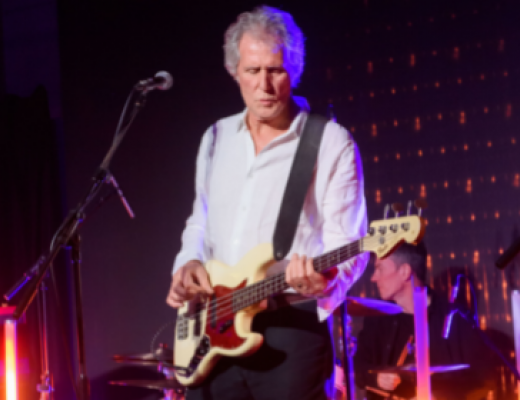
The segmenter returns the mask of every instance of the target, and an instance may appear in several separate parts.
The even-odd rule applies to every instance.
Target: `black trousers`
[[[210,374],[199,387],[187,389],[187,400],[326,400],[325,383],[333,370],[333,351],[327,322],[319,323],[315,300],[257,314],[253,321],[253,331],[260,333],[264,336],[264,342],[261,348],[251,356],[240,358],[222,357]]]

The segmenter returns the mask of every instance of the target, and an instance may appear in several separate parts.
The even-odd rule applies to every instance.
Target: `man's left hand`
[[[300,256],[294,253],[285,271],[285,278],[287,283],[299,293],[305,296],[314,297],[319,297],[326,296],[330,288],[330,283],[335,277],[337,273],[337,270],[331,273],[325,274],[318,273],[314,270],[313,259],[305,256]]]

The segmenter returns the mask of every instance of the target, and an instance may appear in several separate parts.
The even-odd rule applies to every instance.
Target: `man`
[[[195,205],[182,236],[182,248],[175,260],[172,281],[166,303],[177,308],[197,294],[210,295],[213,291],[203,264],[210,259],[216,259],[230,266],[235,265],[247,252],[260,243],[271,242],[290,167],[308,114],[308,107],[304,99],[292,97],[291,89],[296,86],[303,71],[304,36],[289,14],[273,8],[263,6],[251,12],[241,14],[225,35],[225,66],[238,85],[246,107],[242,113],[220,120],[204,134],[197,159]],[[361,162],[356,145],[347,131],[335,123],[329,121],[324,130],[313,179],[306,197],[288,260],[276,264],[268,271],[268,275],[283,271],[293,294],[311,300],[285,307],[274,307],[255,316],[252,329],[264,335],[264,344],[255,354],[242,358],[222,358],[199,387],[190,388],[187,393],[188,400],[265,399],[325,399],[324,384],[332,368],[332,352],[327,323],[322,323],[343,300],[347,290],[364,270],[368,256],[364,254],[341,265],[331,274],[321,275],[313,271],[312,257],[358,239],[366,234],[366,210]]]
[[[370,373],[371,369],[415,363],[413,348],[414,326],[413,287],[425,285],[427,252],[425,245],[422,241],[419,245],[403,244],[385,259],[376,259],[374,272],[370,280],[376,283],[380,296],[383,300],[392,301],[402,307],[403,312],[395,315],[365,318],[363,327],[358,336],[358,347],[354,358],[357,386],[367,390],[367,400],[387,398],[415,398],[416,389],[413,377],[391,373]],[[489,376],[486,369],[486,352],[476,333],[468,322],[457,315],[453,319],[448,339],[444,339],[443,334],[444,321],[450,310],[450,304],[434,291],[428,289],[428,311],[430,358],[430,366],[461,364],[470,364],[470,369],[432,375],[431,381],[432,395],[437,400],[448,399],[459,400],[468,398],[479,399],[485,394],[484,383]]]

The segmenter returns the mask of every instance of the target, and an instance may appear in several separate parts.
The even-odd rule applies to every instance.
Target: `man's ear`
[[[400,265],[399,269],[399,273],[404,282],[411,279],[413,272],[413,271],[409,263],[404,263]]]

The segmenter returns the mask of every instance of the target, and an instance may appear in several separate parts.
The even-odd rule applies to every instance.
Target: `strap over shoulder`
[[[286,256],[290,249],[296,232],[297,225],[304,201],[311,182],[324,129],[328,119],[319,115],[310,114],[307,118],[295,155],[284,193],[273,237],[274,257],[277,260],[281,260]]]

